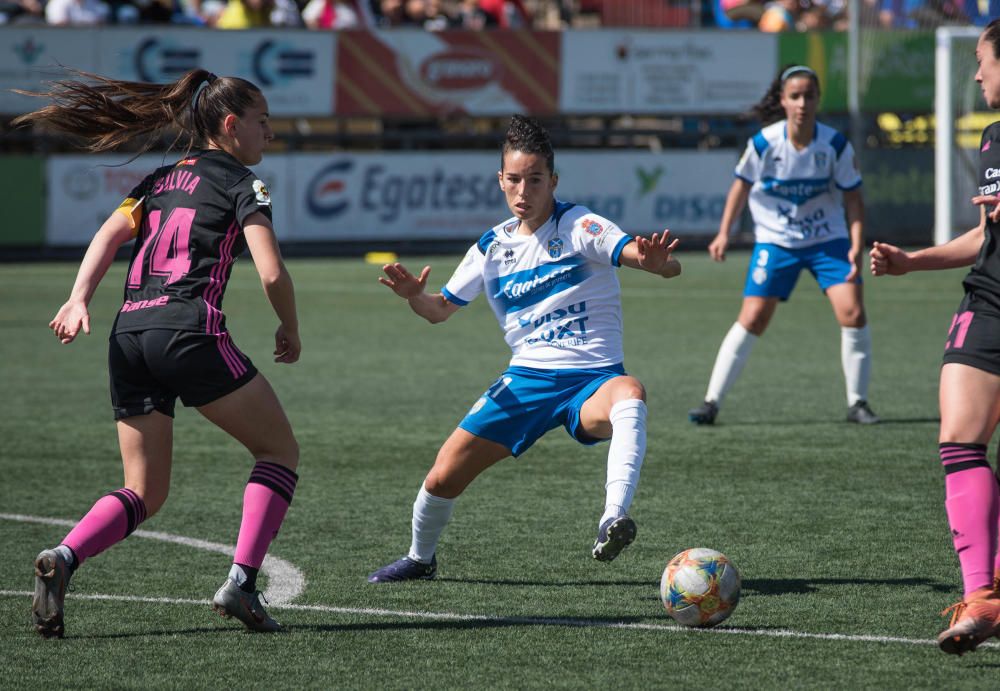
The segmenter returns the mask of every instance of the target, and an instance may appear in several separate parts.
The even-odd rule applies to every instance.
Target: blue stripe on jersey
[[[762,155],[764,151],[768,148],[769,144],[767,140],[760,131],[753,136],[752,141],[758,156]]]
[[[574,255],[562,260],[541,265],[530,269],[491,279],[487,287],[494,299],[498,301],[507,314],[538,303],[552,296],[581,283],[592,275],[593,271],[585,257],[578,255]]]
[[[489,247],[495,239],[496,235],[495,231],[492,229],[482,235],[477,244],[480,252],[485,256]]]
[[[461,306],[466,306],[468,303],[468,301],[463,300],[452,293],[448,291],[446,287],[442,287],[441,294],[450,302],[456,305]]]
[[[835,132],[834,136],[831,139],[830,144],[834,149],[838,159],[846,147],[847,143],[846,137],[841,132]]]
[[[856,189],[862,186],[863,182],[864,181],[860,180],[855,184],[850,186],[844,187],[837,185],[838,189],[844,191],[848,191]]]
[[[634,237],[627,235],[620,239],[613,252],[611,258],[614,266],[620,266],[620,256],[625,246],[630,242],[634,240]]]
[[[561,202],[557,201],[553,213],[554,220],[557,227],[563,215],[577,205],[575,203],[567,202]]]
[[[762,178],[761,183],[761,190],[770,196],[777,197],[799,205],[828,192],[830,187],[830,178],[781,180],[774,178]]]
[[[752,185],[755,181],[752,179],[742,176],[738,173],[734,172],[734,177],[739,179]]]

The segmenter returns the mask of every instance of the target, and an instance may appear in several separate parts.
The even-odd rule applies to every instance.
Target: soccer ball
[[[660,588],[661,599],[668,613],[681,625],[694,627],[711,627],[728,618],[737,605],[741,590],[741,578],[734,564],[723,553],[707,548],[693,548],[681,552],[671,559],[663,572]]]

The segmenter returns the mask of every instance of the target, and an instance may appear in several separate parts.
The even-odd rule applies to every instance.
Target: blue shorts
[[[508,368],[474,404],[458,426],[470,433],[505,446],[516,458],[548,431],[561,424],[578,441],[585,444],[594,444],[601,440],[588,438],[580,428],[580,411],[583,405],[606,381],[625,374],[624,367],[620,364],[603,368],[551,370],[514,366]]]
[[[844,283],[853,266],[847,258],[851,245],[850,240],[843,238],[802,248],[792,249],[769,243],[759,243],[755,245],[748,269],[744,291],[744,297],[776,297],[784,301],[788,299],[803,268],[808,269],[824,292],[832,286]],[[854,283],[861,284],[860,271]]]

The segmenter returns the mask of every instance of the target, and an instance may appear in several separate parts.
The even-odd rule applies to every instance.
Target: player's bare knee
[[[629,376],[619,378],[620,382],[615,397],[617,401],[635,399],[646,401],[646,391],[642,383],[636,378]]]

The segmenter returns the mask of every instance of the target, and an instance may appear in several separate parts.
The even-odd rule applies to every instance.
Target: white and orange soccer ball
[[[661,599],[668,613],[681,625],[693,627],[712,627],[728,618],[738,604],[741,590],[741,578],[735,566],[723,553],[707,548],[693,548],[682,551],[670,560],[663,573],[660,587]]]

